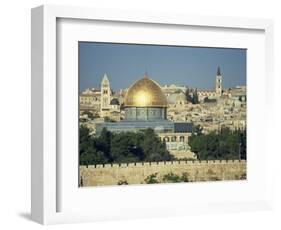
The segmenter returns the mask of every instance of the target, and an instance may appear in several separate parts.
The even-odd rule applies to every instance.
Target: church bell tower
[[[111,93],[110,84],[106,74],[105,73],[101,83],[101,117],[103,117],[108,116],[108,115],[110,108]]]
[[[219,65],[217,69],[216,82],[215,87],[216,95],[217,97],[221,97],[222,95],[222,77],[220,69],[220,67]]]

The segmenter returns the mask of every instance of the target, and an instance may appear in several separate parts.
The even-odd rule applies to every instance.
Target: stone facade
[[[173,173],[180,176],[184,173],[186,174],[190,182],[203,181],[230,180],[235,180],[246,179],[246,161],[242,160],[228,160],[230,161],[223,160],[221,161],[218,160],[214,161],[180,161],[158,162],[133,163],[96,165],[86,166],[80,166],[80,186],[93,186],[116,185],[121,181],[125,181],[129,184],[145,184],[145,178],[155,173],[159,179],[164,175],[169,173]]]
[[[197,159],[196,154],[192,153],[190,147],[188,144],[189,137],[191,136],[191,133],[185,133],[187,132],[182,133],[178,133],[174,132],[172,133],[158,133],[158,135],[162,141],[165,141],[167,150],[169,150],[170,153],[179,160],[180,159],[185,159],[183,160],[189,159],[193,159],[193,160]]]

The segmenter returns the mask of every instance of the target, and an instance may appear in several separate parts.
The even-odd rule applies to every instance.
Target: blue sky
[[[191,87],[202,89],[204,88],[209,89],[214,88],[216,71],[219,64],[223,78],[223,88],[233,87],[239,85],[246,85],[246,49],[215,48],[193,47],[167,46],[151,45],[120,44],[108,43],[83,42],[79,42],[79,78],[80,90],[91,87],[100,88],[100,83],[104,73],[107,73],[112,89],[116,90],[129,87],[135,81],[143,77],[146,71],[151,79],[157,81],[160,85],[169,84],[187,85]]]

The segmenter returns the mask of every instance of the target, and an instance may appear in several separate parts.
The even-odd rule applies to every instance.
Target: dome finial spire
[[[147,78],[148,78],[148,73],[146,68],[144,77]]]

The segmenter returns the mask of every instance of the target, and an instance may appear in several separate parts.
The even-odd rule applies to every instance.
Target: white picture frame
[[[267,107],[262,109],[249,105],[250,127],[254,127],[259,123],[259,119],[263,119],[270,124],[275,100],[270,100],[273,94],[274,79],[273,74],[273,24],[272,20],[206,16],[179,15],[145,12],[132,12],[73,7],[45,5],[32,9],[32,161],[32,182],[31,195],[32,199],[31,210],[33,220],[42,224],[49,224],[118,219],[181,215],[197,213],[271,209],[273,205],[272,198],[273,172],[271,167],[273,158],[270,148],[270,139],[266,134],[270,132],[273,126],[263,127],[260,135],[255,138],[255,130],[249,130],[249,151],[256,152],[258,157],[263,153],[264,159],[250,164],[250,174],[247,182],[250,186],[236,182],[227,183],[219,182],[214,186],[207,183],[196,183],[196,188],[182,184],[178,185],[153,185],[144,190],[144,186],[134,186],[100,188],[95,190],[88,189],[77,192],[78,186],[72,190],[63,183],[66,178],[61,175],[61,166],[63,158],[58,157],[57,153],[59,146],[57,129],[59,125],[57,119],[61,108],[58,108],[58,98],[62,91],[57,78],[59,61],[57,56],[59,51],[58,42],[60,19],[74,21],[102,22],[113,27],[115,22],[121,22],[125,24],[149,25],[157,27],[173,29],[179,27],[182,31],[186,27],[208,31],[210,29],[231,31],[238,30],[243,34],[253,30],[262,35],[257,44],[263,44],[260,50],[261,57],[255,59],[254,55],[250,55],[250,62],[260,63],[255,70],[249,69],[250,73],[258,76],[256,82],[248,78],[250,98],[248,103],[251,105],[251,99],[258,95],[258,90],[263,90],[265,98],[261,101],[261,105]],[[189,200],[180,202],[183,191],[188,192],[193,196],[199,189],[206,190],[210,185],[210,194],[214,194],[222,189],[235,193],[237,189],[253,191],[259,189],[253,199],[249,199],[250,193],[243,198],[241,195],[231,199],[221,196],[222,200],[206,198],[199,202],[193,197],[193,203]],[[134,194],[148,197],[150,193],[161,198],[163,192],[179,198],[174,201],[168,200],[162,203],[152,200],[146,201],[142,198],[133,207],[131,198]],[[95,205],[83,201],[83,197],[87,197],[92,194],[100,198],[112,196],[127,198],[121,202],[109,198],[107,202],[99,203],[97,199]],[[72,168],[73,164],[63,161],[64,169],[72,175],[77,174],[77,168]],[[266,140],[264,148],[254,148],[254,139],[261,140],[264,136]],[[234,36],[237,45],[245,48],[239,38]],[[72,86],[64,84],[64,92],[72,90]],[[114,30],[111,30],[108,34],[114,37]],[[61,209],[61,199],[65,203]],[[254,175],[261,175],[261,179],[258,178]],[[142,42],[149,43],[149,39]],[[76,29],[80,27],[78,22]]]

